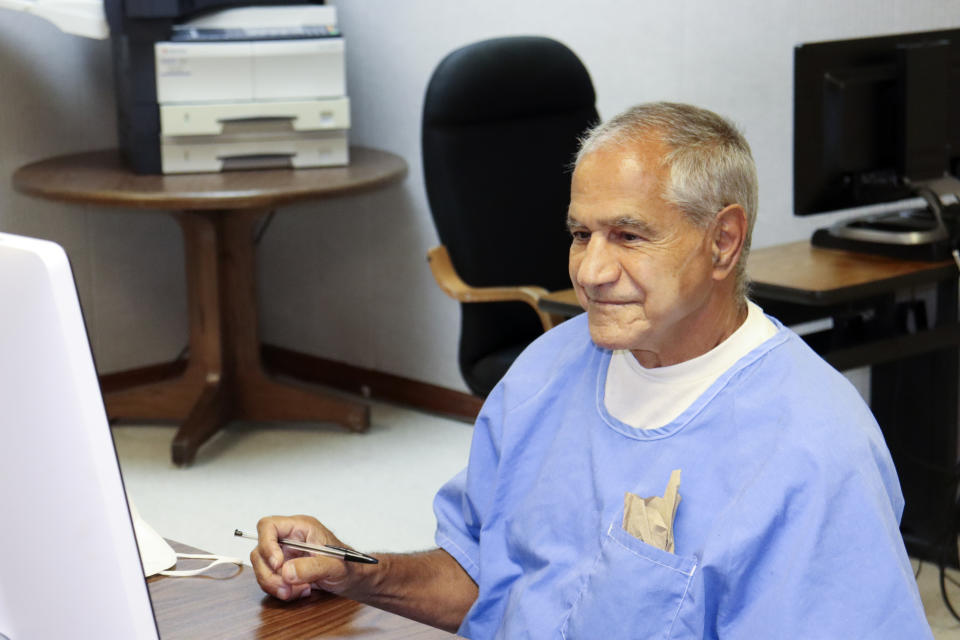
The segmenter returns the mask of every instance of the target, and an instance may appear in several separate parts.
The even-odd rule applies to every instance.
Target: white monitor
[[[140,559],[113,441],[108,424],[69,262],[62,248],[51,242],[0,233],[0,637],[18,640],[60,638],[155,639],[159,636]]]

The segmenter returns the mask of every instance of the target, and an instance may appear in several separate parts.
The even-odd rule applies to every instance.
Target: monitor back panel
[[[158,638],[115,451],[104,408],[70,266],[64,251],[54,243],[0,233],[0,521],[0,635],[15,640],[38,638]]]

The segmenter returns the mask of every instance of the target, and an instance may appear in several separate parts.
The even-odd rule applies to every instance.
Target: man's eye
[[[590,235],[589,231],[577,230],[572,230],[571,235],[574,241],[580,242],[584,242],[589,241]]]
[[[625,232],[621,232],[620,237],[622,241],[630,243],[641,241],[644,240],[642,236],[636,234]]]

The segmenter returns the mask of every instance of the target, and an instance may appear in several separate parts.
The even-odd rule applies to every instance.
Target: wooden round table
[[[312,169],[280,169],[181,175],[137,175],[126,168],[115,149],[63,155],[23,166],[12,175],[15,189],[26,194],[52,200],[121,208],[171,211],[178,218],[184,235],[189,319],[189,359],[101,377],[101,384],[109,418],[174,420],[181,423],[172,443],[173,463],[184,466],[193,462],[198,448],[229,420],[334,422],[359,432],[369,427],[369,406],[277,381],[266,375],[261,362],[257,322],[253,233],[263,217],[282,204],[345,195],[382,187],[401,179],[407,173],[404,159],[384,151],[357,147],[351,149],[349,166]]]

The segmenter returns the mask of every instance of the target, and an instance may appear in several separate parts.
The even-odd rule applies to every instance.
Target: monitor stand
[[[814,246],[888,256],[907,260],[926,261],[950,260],[952,249],[951,233],[942,219],[939,201],[933,204],[925,193],[923,197],[906,201],[914,205],[906,208],[880,205],[875,212],[838,222],[830,227],[816,230],[811,241]],[[924,206],[924,200],[933,206]]]

